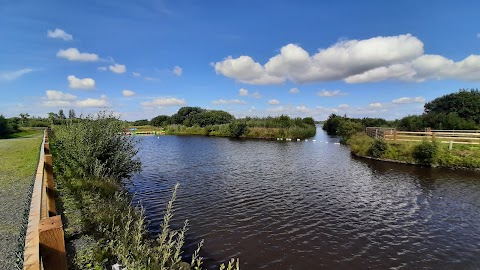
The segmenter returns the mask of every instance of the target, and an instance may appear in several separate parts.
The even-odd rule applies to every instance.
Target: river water
[[[480,173],[476,172],[420,167],[379,162],[352,157],[348,148],[338,144],[338,138],[329,137],[319,127],[316,136],[308,141],[295,142],[214,138],[198,136],[161,136],[139,137],[140,155],[143,165],[142,172],[134,176],[128,188],[145,207],[150,230],[157,233],[174,184],[180,183],[173,226],[180,227],[185,219],[189,220],[186,258],[201,239],[205,240],[202,254],[209,269],[217,269],[218,263],[232,257],[239,258],[243,269],[480,269]]]

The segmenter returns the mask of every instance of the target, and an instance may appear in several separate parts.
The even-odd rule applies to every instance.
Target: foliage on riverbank
[[[153,119],[151,123],[158,123],[165,124],[174,122],[175,124],[166,125],[165,130],[166,134],[182,135],[198,135],[227,137],[260,138],[266,139],[285,138],[308,138],[314,136],[316,132],[316,128],[313,118],[291,118],[287,116],[256,118],[249,117],[241,119],[237,119],[225,112],[221,111],[209,111],[196,107],[182,107],[178,113],[169,118],[166,116],[159,116]]]
[[[166,210],[160,233],[155,241],[146,229],[145,218],[142,209],[131,205],[131,198],[122,186],[122,179],[129,176],[140,169],[140,163],[134,157],[137,152],[133,138],[120,135],[124,127],[124,123],[116,119],[111,115],[100,114],[96,117],[88,117],[73,123],[54,127],[51,139],[51,148],[54,155],[54,163],[59,199],[59,209],[63,210],[62,216],[65,224],[66,239],[70,269],[108,269],[117,262],[127,269],[201,269],[202,261],[197,249],[190,263],[182,262],[182,251],[187,225],[177,230],[172,229],[169,224],[173,214],[172,210],[176,192],[176,188]],[[239,269],[239,265],[232,262],[220,269]]]
[[[454,168],[480,168],[480,146],[456,145],[450,151],[448,144],[444,144],[434,141],[424,141],[420,143],[396,143],[386,142],[380,139],[375,140],[363,133],[357,133],[345,141],[350,147],[352,152],[356,155],[409,163],[427,165]]]

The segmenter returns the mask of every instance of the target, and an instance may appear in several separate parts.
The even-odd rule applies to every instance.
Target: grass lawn
[[[0,162],[0,208],[4,214],[0,222],[0,269],[14,269],[15,265],[15,253],[21,224],[24,211],[24,204],[27,199],[28,191],[37,166],[40,145],[42,141],[43,131],[25,131],[17,134],[14,138],[8,139],[0,139],[0,151],[1,155]]]

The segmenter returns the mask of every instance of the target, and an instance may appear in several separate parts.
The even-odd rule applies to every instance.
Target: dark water
[[[222,138],[166,136],[141,138],[143,171],[133,178],[130,189],[145,206],[152,231],[157,231],[173,186],[180,183],[176,205],[176,226],[181,226],[183,218],[190,221],[187,254],[200,239],[206,239],[202,255],[206,257],[209,268],[214,269],[217,264],[231,257],[240,257],[242,269],[480,269],[480,173],[427,168],[371,161],[352,157],[345,146],[334,144],[339,139],[327,137],[319,128],[316,141],[286,142],[255,140],[238,140]]]

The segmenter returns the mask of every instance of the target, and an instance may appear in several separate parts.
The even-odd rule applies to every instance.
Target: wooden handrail
[[[50,153],[47,130],[45,130],[42,145],[40,149],[40,155],[35,178],[29,214],[27,230],[25,239],[24,258],[24,270],[38,270],[42,269],[49,270],[67,270],[67,264],[63,229],[60,215],[56,215],[52,157]]]
[[[480,134],[480,130],[476,131],[468,130],[468,132],[464,132],[457,130],[447,131],[449,130],[435,130],[427,129],[427,131],[418,132],[404,131],[398,131],[395,129],[387,128],[367,127],[365,130],[367,135],[374,138],[382,138],[387,141],[391,141],[395,142],[399,141],[404,142],[420,142],[426,139],[429,140],[436,140],[441,143],[458,144],[480,144]],[[390,131],[390,134],[386,133],[385,131]],[[393,134],[391,131],[393,129]]]

